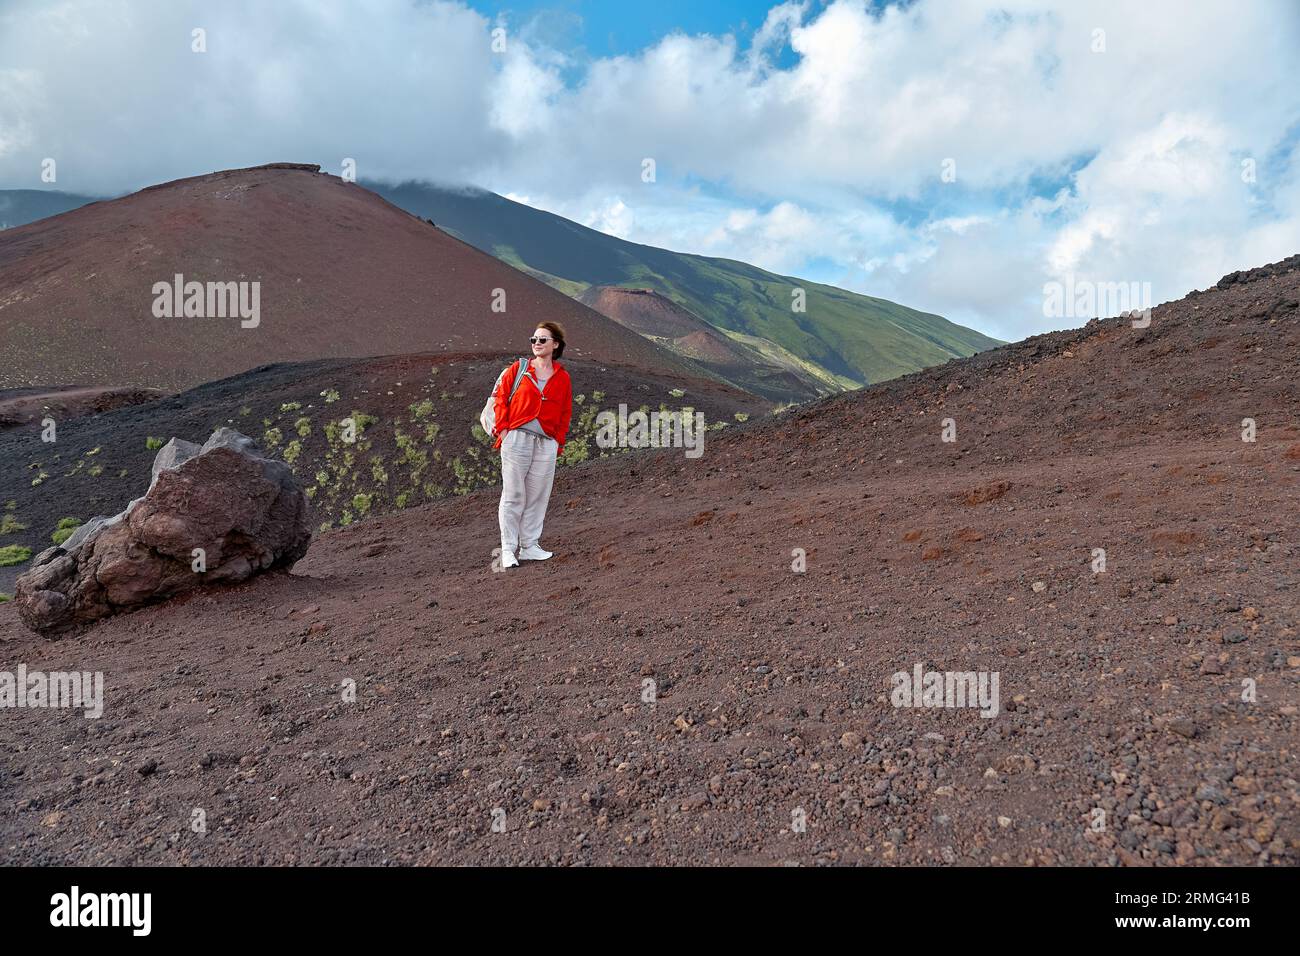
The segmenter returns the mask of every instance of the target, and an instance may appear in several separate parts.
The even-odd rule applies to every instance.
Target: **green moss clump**
[[[281,430],[277,427],[272,427],[265,432],[263,438],[264,444],[269,448],[275,448],[282,440],[283,436]]]
[[[352,498],[352,504],[360,516],[366,515],[370,509],[372,504],[373,496],[368,494],[358,493]]]
[[[12,534],[27,528],[27,525],[20,522],[11,514],[7,513],[0,517],[0,535],[5,534]]]
[[[303,438],[309,437],[311,430],[311,422],[310,418],[304,416],[297,419],[294,426],[298,435]]]
[[[295,402],[291,402],[289,403],[282,403],[280,407],[280,412],[289,412],[301,410],[301,403]]]
[[[30,547],[18,545],[7,545],[0,548],[0,568],[24,563],[32,557],[32,551]]]
[[[147,450],[155,451],[161,448],[166,443],[164,439],[152,436],[147,436],[145,442]]]
[[[282,454],[285,461],[291,465],[295,464],[301,454],[302,446],[300,440],[293,439],[285,448]]]
[[[60,545],[70,537],[83,523],[82,519],[71,517],[65,517],[58,522],[56,528],[51,537],[54,544]]]
[[[356,434],[358,438],[364,433],[365,429],[379,420],[376,416],[369,415],[360,411],[354,410],[350,416],[355,426]]]

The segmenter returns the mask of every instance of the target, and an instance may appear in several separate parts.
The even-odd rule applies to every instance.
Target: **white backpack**
[[[479,416],[479,423],[490,439],[496,427],[495,416],[495,397],[496,391],[508,370],[508,365],[498,378]],[[528,358],[520,358],[518,371],[507,399],[507,405],[520,386],[524,377],[528,372]]]

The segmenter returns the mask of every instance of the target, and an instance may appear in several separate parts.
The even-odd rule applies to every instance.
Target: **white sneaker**
[[[552,557],[553,553],[545,550],[536,545],[522,548],[521,549],[518,556],[520,560],[545,560]]]
[[[507,551],[503,551],[500,555],[501,567],[504,568],[519,567],[519,560],[513,552]]]

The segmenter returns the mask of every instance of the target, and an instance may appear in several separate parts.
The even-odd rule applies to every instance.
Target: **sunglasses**
[[[547,337],[531,337],[529,340],[531,344],[537,345],[546,343],[546,342],[551,340]]]

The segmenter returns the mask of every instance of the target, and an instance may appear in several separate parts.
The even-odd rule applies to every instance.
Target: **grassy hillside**
[[[57,215],[80,207],[96,200],[91,197],[49,190],[12,189],[0,191],[0,228],[12,228],[47,217]]]
[[[367,188],[471,244],[533,274],[573,296],[593,284],[652,288],[722,330],[764,338],[831,373],[861,383],[880,381],[994,346],[998,341],[939,317],[880,299],[772,273],[739,261],[674,252],[622,240],[489,192],[444,188],[416,182],[392,186],[367,182]],[[806,290],[806,312],[792,311],[794,288]]]

